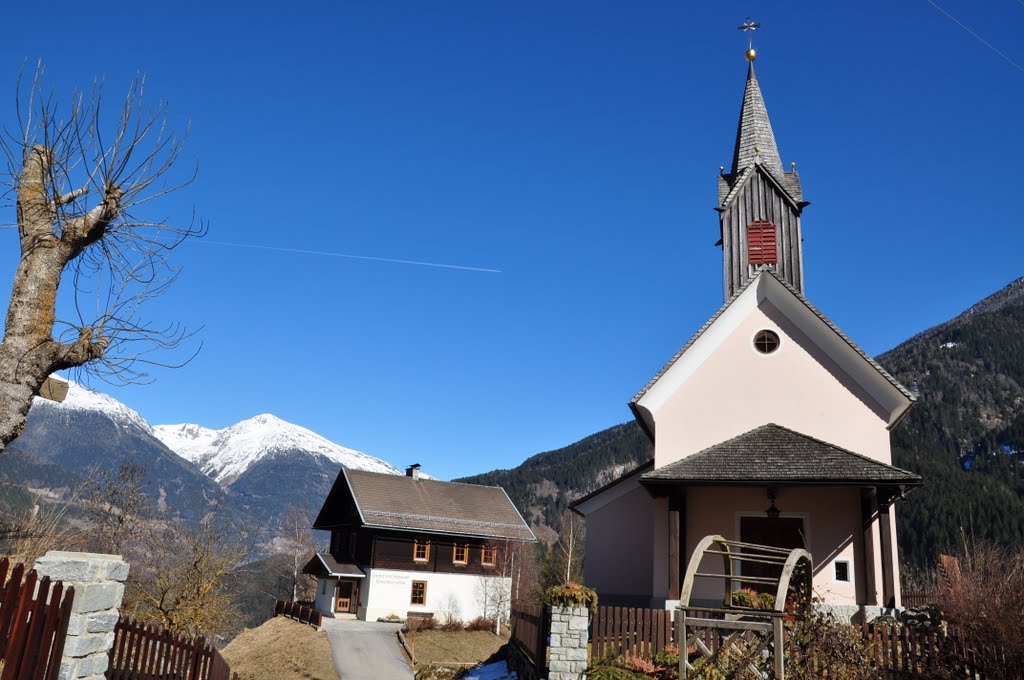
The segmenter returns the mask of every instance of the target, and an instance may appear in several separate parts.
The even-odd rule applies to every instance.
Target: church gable
[[[772,421],[889,463],[888,427],[901,417],[912,401],[907,393],[812,307],[769,272],[763,270],[709,322],[632,402],[635,414],[651,435],[657,433],[655,454],[658,467]]]

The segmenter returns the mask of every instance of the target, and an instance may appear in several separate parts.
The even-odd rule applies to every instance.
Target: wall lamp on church
[[[772,488],[768,488],[767,495],[771,505],[765,511],[766,516],[770,519],[779,519],[781,512],[776,506],[776,489]]]

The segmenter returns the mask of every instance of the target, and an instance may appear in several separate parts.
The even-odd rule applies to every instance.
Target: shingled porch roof
[[[340,562],[326,552],[317,552],[302,569],[302,573],[318,577],[365,578],[365,572],[356,563]]]
[[[873,486],[921,486],[921,476],[772,423],[762,426],[642,475],[640,481],[646,485],[676,484],[702,485]]]

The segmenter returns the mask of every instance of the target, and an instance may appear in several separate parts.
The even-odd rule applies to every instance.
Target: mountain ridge
[[[402,474],[395,466],[371,455],[339,445],[308,429],[281,419],[269,413],[264,413],[219,430],[215,430],[195,424],[161,425],[154,426],[155,435],[169,448],[184,458],[198,465],[202,472],[223,486],[229,487],[255,464],[266,457],[288,452],[305,452],[311,455],[319,455],[347,467],[391,474]]]
[[[28,502],[27,489],[38,498],[71,498],[99,474],[114,475],[123,462],[131,461],[145,470],[146,488],[159,514],[179,515],[193,521],[219,506],[240,517],[255,517],[270,530],[293,507],[307,513],[316,513],[342,466],[400,475],[399,469],[381,459],[337,444],[307,429],[265,413],[218,431],[198,425],[151,426],[141,415],[117,399],[70,381],[68,395],[62,403],[38,398],[33,403],[24,433],[7,447],[7,465],[0,467],[0,505],[12,511]]]

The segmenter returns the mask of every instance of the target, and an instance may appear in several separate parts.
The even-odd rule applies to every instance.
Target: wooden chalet
[[[371,620],[392,615],[405,618],[408,613],[431,614],[462,620],[494,615],[496,606],[508,607],[511,582],[510,544],[537,540],[502,488],[440,481],[421,477],[418,464],[408,468],[404,477],[342,468],[312,528],[331,532],[329,552],[315,554],[302,571],[317,578],[316,608],[327,616],[348,615]]]

